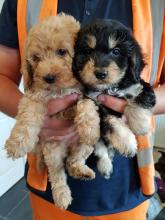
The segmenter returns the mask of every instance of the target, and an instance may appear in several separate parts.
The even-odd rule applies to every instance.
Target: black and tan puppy
[[[75,55],[73,65],[74,74],[77,78],[85,87],[86,96],[94,100],[99,107],[99,111],[101,120],[101,140],[95,147],[95,154],[99,157],[98,164],[98,169],[105,177],[109,177],[112,170],[112,163],[113,153],[112,149],[116,149],[122,154],[129,156],[134,156],[137,149],[137,145],[135,135],[143,135],[148,133],[150,129],[150,121],[153,108],[155,104],[155,96],[153,90],[149,84],[143,81],[140,77],[141,72],[145,65],[140,47],[138,43],[134,38],[130,30],[120,23],[114,20],[97,20],[83,27],[82,27],[78,35],[77,42],[75,48]],[[124,113],[127,119],[127,126],[121,119],[122,114],[121,114],[105,107],[98,103],[96,97],[100,94],[106,94],[125,99],[127,103]]]

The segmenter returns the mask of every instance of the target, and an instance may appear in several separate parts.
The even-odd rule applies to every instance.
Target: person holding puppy
[[[81,23],[87,23],[96,18],[111,19],[115,19],[132,29],[136,38],[140,44],[146,57],[147,66],[142,75],[144,79],[154,85],[157,98],[157,103],[154,112],[156,114],[165,113],[165,105],[163,101],[165,97],[165,70],[164,57],[165,39],[163,34],[164,5],[164,0],[158,2],[150,1],[124,0],[118,1],[110,0],[103,1],[93,0],[95,1],[83,0],[78,1],[74,0],[69,2],[65,0],[40,1],[10,0],[6,0],[3,7],[0,18],[0,86],[0,110],[12,117],[15,117],[19,101],[22,95],[18,88],[21,77],[20,71],[19,73],[24,41],[28,30],[39,20],[51,15],[55,15],[60,12],[64,12],[74,16]],[[146,219],[146,214],[148,206],[147,200],[154,191],[154,187],[148,195],[143,195],[140,190],[141,186],[139,179],[139,172],[137,168],[136,158],[125,158],[116,153],[114,160],[114,170],[113,175],[108,181],[97,173],[94,180],[87,182],[73,179],[68,176],[68,180],[74,199],[67,211],[62,211],[58,209],[51,203],[52,201],[50,185],[47,181],[47,172],[38,174],[32,164],[36,161],[33,156],[29,156],[26,172],[27,184],[30,190],[30,196],[33,213],[35,220],[43,220],[64,219],[81,220],[85,219],[92,220],[96,218],[99,220],[133,220]],[[59,112],[76,102],[78,98],[77,93],[60,99],[52,99],[48,104],[48,116],[40,133],[40,138],[45,141],[53,137],[55,141],[66,139],[69,143],[76,134],[73,122],[54,119],[52,120],[49,116]],[[118,112],[123,112],[126,104],[124,101],[107,95],[100,95],[98,98],[102,104]],[[88,161],[88,165],[97,172],[94,155]],[[159,20],[159,30],[154,31]]]

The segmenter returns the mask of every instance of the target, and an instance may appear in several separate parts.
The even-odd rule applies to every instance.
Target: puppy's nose
[[[43,77],[44,81],[48,83],[49,84],[51,84],[55,82],[55,76],[54,75],[49,73],[50,74],[48,74]]]
[[[106,78],[106,77],[108,73],[107,71],[95,71],[95,75],[97,79],[101,79],[101,80]]]

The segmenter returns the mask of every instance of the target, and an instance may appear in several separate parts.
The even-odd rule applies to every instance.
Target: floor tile
[[[0,220],[8,220],[10,219],[6,218],[0,216]]]
[[[32,220],[32,214],[30,205],[29,200],[29,196],[27,195],[23,201],[22,201],[20,205],[15,208],[7,217],[9,220]]]
[[[164,207],[155,219],[156,220],[165,220],[165,209]]]
[[[15,189],[16,190],[20,190],[28,192],[28,190],[26,186],[26,183],[24,178],[23,178],[13,186]]]
[[[28,193],[27,192],[23,190],[19,190],[19,188],[17,187],[12,187],[11,189],[0,198],[0,216],[2,217],[6,217],[11,211],[11,210],[17,206],[18,206]]]

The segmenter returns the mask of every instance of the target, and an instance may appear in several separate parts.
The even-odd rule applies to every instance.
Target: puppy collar
[[[103,93],[106,94],[113,96],[117,96],[118,94],[119,89],[116,87],[109,87],[109,88],[104,90]]]

